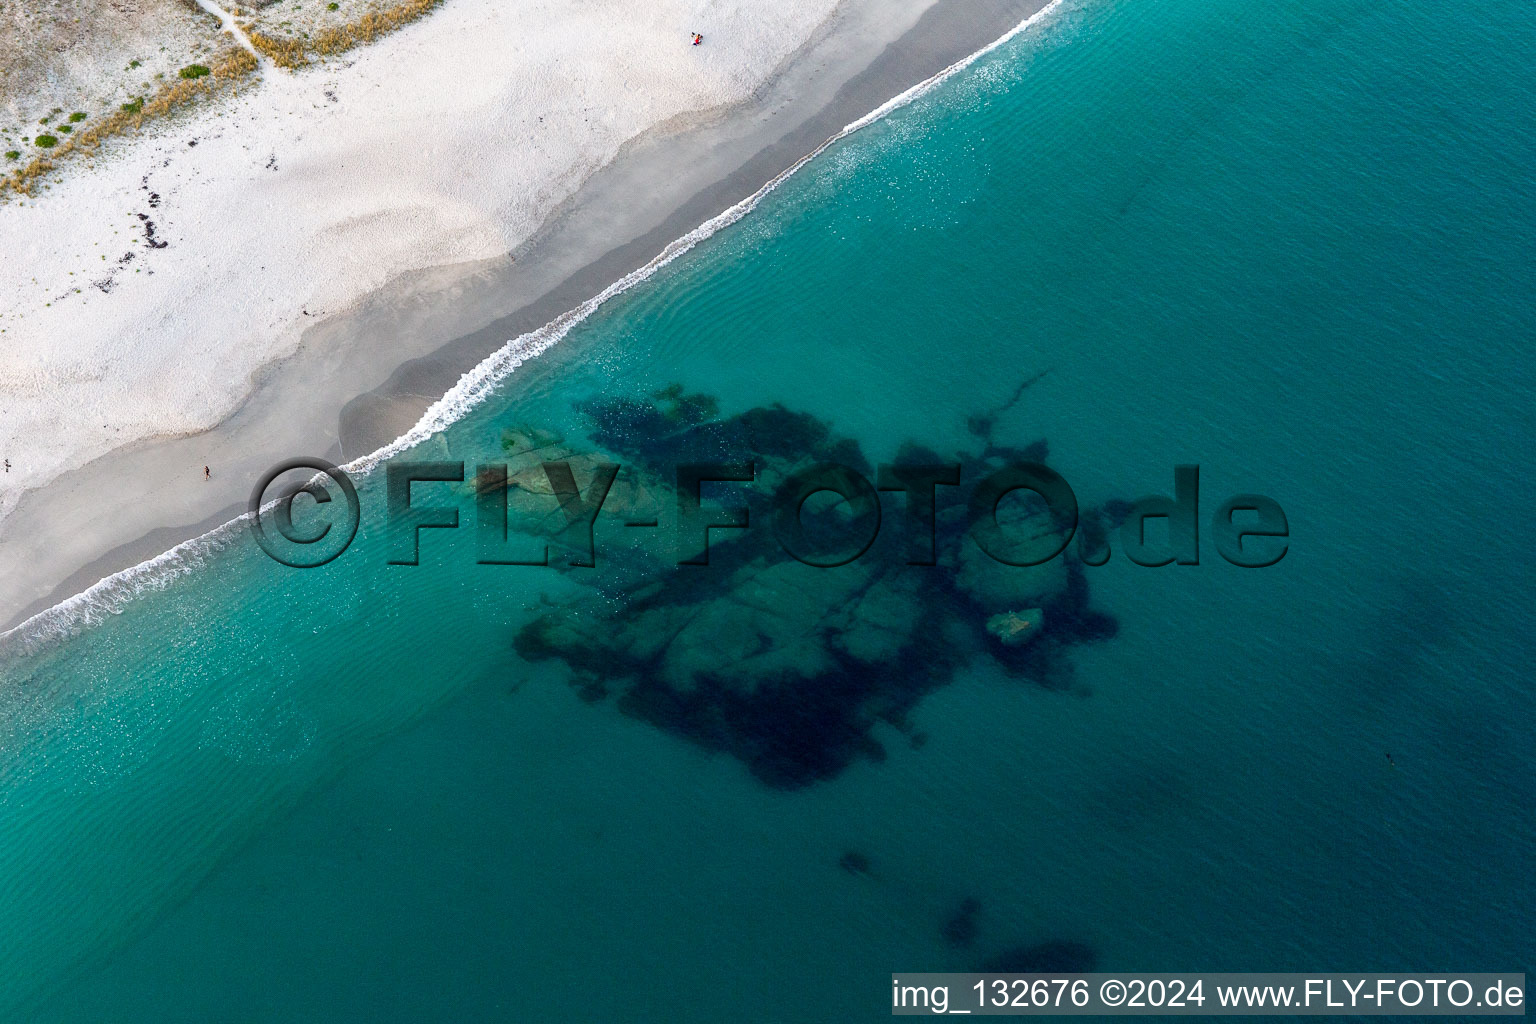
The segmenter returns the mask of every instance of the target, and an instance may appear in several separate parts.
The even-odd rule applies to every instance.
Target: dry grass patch
[[[16,194],[30,194],[40,179],[71,156],[94,153],[102,143],[205,96],[221,91],[258,69],[258,59],[245,50],[230,48],[216,21],[190,0],[0,0],[0,148],[6,159],[0,166],[0,201]],[[234,11],[255,49],[280,67],[292,69],[376,40],[431,12],[442,0],[233,0],[225,5]]]
[[[304,42],[300,39],[293,37],[281,37],[264,33],[260,29],[245,23],[242,27],[255,48],[279,66],[291,69],[303,66],[309,62]]]
[[[341,12],[341,4],[331,3],[324,6],[325,13],[313,12],[304,16],[287,7],[268,5],[266,11],[240,23],[255,47],[279,66],[292,69],[308,64],[313,58],[336,55],[384,36],[423,16],[440,4],[443,0],[398,0],[392,3],[370,0],[370,9],[339,24],[330,24],[330,13],[339,18],[351,17],[351,11]],[[275,20],[286,14],[291,16],[284,20]]]
[[[163,86],[150,97],[125,104],[117,111],[84,127],[57,144],[48,154],[37,156],[28,163],[0,179],[0,197],[8,192],[29,195],[38,181],[62,161],[76,155],[94,153],[106,140],[141,128],[146,122],[161,118],[202,97],[212,95],[232,86],[258,69],[257,59],[243,49],[233,49],[225,53],[208,66],[208,73],[190,78],[181,78]]]
[[[356,21],[340,27],[324,29],[316,33],[312,41],[315,51],[322,55],[332,55],[372,41],[399,28],[429,13],[442,0],[404,0],[382,11],[368,13]]]
[[[218,38],[218,22],[186,0],[0,0],[0,132],[36,124],[42,116],[115,108],[126,95],[146,91],[158,76],[169,77],[192,60],[206,64],[224,45]]]

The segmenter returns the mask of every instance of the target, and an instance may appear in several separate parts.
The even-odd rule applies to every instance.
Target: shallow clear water
[[[0,680],[0,1008],[45,1020],[854,1019],[881,1017],[890,970],[973,968],[1011,948],[1081,942],[1105,969],[1527,970],[1533,966],[1532,554],[1521,519],[1536,498],[1526,464],[1532,431],[1536,110],[1536,11],[1513,0],[1477,5],[1108,1],[1068,7],[925,97],[827,151],[747,217],[599,312],[412,458],[495,459],[504,430],[536,426],[590,447],[582,402],[648,395],[673,383],[716,396],[723,416],[776,403],[823,418],[877,462],[912,440],[946,455],[976,443],[966,419],[1004,407],[1021,383],[1041,375],[998,420],[994,436],[1019,447],[1041,438],[1084,506],[1172,490],[1175,464],[1200,464],[1202,518],[1231,493],[1261,492],[1286,508],[1290,552],[1271,569],[1236,569],[1204,538],[1199,566],[1138,567],[1122,556],[1085,572],[1094,604],[1119,622],[1113,639],[1073,645],[1048,686],[974,657],[894,724],[873,727],[884,759],[858,755],[834,777],[793,789],[765,785],[743,761],[579,695],[562,661],[523,662],[513,644],[525,622],[586,595],[609,557],[667,542],[603,520],[593,573],[475,565],[472,499],[443,485],[417,486],[417,501],[458,502],[464,528],[423,534],[421,567],[388,567],[382,472],[361,481],[364,527],[350,551],[323,570],[276,567],[241,534],[195,569],[64,642],[6,656]],[[982,904],[968,946],[943,927],[967,898]]]

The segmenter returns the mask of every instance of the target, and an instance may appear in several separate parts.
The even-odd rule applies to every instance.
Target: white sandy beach
[[[13,467],[0,481],[0,629],[233,516],[265,467],[298,453],[352,458],[337,421],[401,367],[478,331],[492,335],[443,362],[438,374],[367,422],[370,445],[395,437],[486,352],[593,295],[695,225],[751,192],[850,121],[1000,35],[1044,0],[802,0],[762,7],[739,0],[691,0],[638,7],[586,0],[512,7],[489,0],[447,0],[435,13],[371,45],[293,73],[264,63],[260,82],[66,168],[33,198],[0,206],[0,453]]]
[[[309,319],[344,307],[404,270],[492,257],[510,251],[629,139],[672,118],[746,99],[830,15],[836,0],[799,0],[762,6],[745,0],[510,4],[488,0],[451,0],[433,15],[343,59],[291,73],[267,66],[260,85],[123,145],[92,167],[70,165],[37,198],[0,207],[0,453],[14,465],[0,493],[0,517],[21,494],[115,447],[146,437],[203,430],[222,420],[249,390],[255,370],[292,351]],[[706,46],[689,46],[693,29],[706,33]]]

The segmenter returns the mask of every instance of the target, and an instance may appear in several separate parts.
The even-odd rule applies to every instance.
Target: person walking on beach
[[[4,471],[8,474],[10,470],[11,465],[8,459],[4,459]]]
[[[211,481],[211,475],[210,468],[205,465],[204,470],[205,481]]]

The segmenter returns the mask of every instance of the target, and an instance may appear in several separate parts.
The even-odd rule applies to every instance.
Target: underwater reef
[[[516,633],[514,647],[524,660],[563,660],[585,700],[614,700],[622,711],[706,748],[738,758],[762,784],[790,790],[833,778],[858,759],[885,756],[871,730],[885,721],[921,745],[907,718],[924,696],[949,682],[960,667],[988,658],[1021,682],[1060,691],[1073,690],[1070,648],[1115,635],[1115,620],[1093,608],[1076,544],[1052,560],[1028,567],[999,563],[967,536],[969,521],[963,493],[1004,466],[1045,461],[1044,441],[1016,448],[991,441],[992,417],[972,418],[977,450],[944,456],[915,444],[903,445],[895,465],[960,466],[962,486],[938,488],[933,524],[903,507],[909,496],[896,491],[875,505],[876,536],[827,490],[797,503],[800,533],[830,553],[823,564],[805,564],[785,551],[771,499],[808,469],[834,463],[873,481],[878,475],[859,443],[807,413],[772,404],[722,418],[716,400],[672,386],[644,400],[600,397],[578,406],[589,427],[587,448],[538,431],[510,430],[503,434],[508,473],[476,481],[477,490],[505,493],[510,516],[547,527],[551,565],[582,564],[592,533],[569,532],[543,463],[566,460],[576,482],[614,474],[602,511],[605,521],[645,525],[666,521],[679,509],[677,466],[698,463],[752,465],[752,482],[709,484],[703,500],[714,516],[743,505],[748,529],[709,529],[707,564],[680,564],[679,547],[662,543],[603,547],[591,576],[591,596],[543,614]],[[1060,522],[1043,500],[1022,489],[996,505],[996,524],[1009,535],[1065,545],[1072,524]],[[1096,550],[1114,517],[1096,509],[1083,511],[1076,526],[1085,551]],[[909,564],[923,549],[936,564]]]

